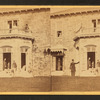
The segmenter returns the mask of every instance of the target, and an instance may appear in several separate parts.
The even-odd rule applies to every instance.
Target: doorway
[[[87,60],[88,68],[87,69],[91,68],[95,68],[95,52],[87,52]],[[90,64],[90,65],[89,66],[89,64]]]
[[[8,69],[8,68],[11,69],[11,53],[3,53],[3,70]]]
[[[21,53],[21,67],[22,69],[25,64],[26,66],[26,53]]]
[[[56,71],[62,71],[63,69],[63,56],[57,56],[56,59]]]

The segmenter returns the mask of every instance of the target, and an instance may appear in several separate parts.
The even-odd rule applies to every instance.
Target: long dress
[[[88,60],[88,68],[87,69],[91,68],[91,62],[92,61]]]

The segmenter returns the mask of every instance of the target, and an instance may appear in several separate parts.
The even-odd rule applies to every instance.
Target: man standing
[[[100,61],[98,59],[97,61],[97,66],[98,76],[100,73]]]
[[[71,72],[71,76],[75,76],[76,68],[75,69],[75,64],[78,64],[80,62],[74,63],[74,59],[72,59],[72,61],[70,65]]]
[[[89,57],[87,62],[88,64],[88,68],[86,69],[92,68],[91,58]]]
[[[17,69],[17,65],[15,61],[13,61],[12,68],[13,68],[12,73],[13,71],[13,76],[15,76],[15,73]]]
[[[27,23],[25,27],[25,32],[29,32],[29,28]]]
[[[4,58],[3,65],[3,70],[7,69],[7,65],[6,58]]]

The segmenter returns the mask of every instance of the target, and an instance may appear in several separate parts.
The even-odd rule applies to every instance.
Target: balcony
[[[100,27],[96,28],[82,28],[77,32],[76,33],[76,34],[73,40],[76,41],[81,38],[87,38],[96,37],[100,37]]]
[[[33,40],[34,39],[32,35],[32,31],[23,29],[3,29],[1,30],[0,31],[0,39],[11,38],[18,38],[29,39]]]

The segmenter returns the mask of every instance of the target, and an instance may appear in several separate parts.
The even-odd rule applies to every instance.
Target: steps
[[[27,71],[19,71],[21,72],[15,71],[17,72],[13,73],[10,71],[3,71],[1,72],[0,73],[0,77],[33,77],[32,73],[28,73]]]
[[[79,76],[91,77],[99,76],[98,75],[98,73],[94,70],[88,70],[81,72],[81,75]]]

